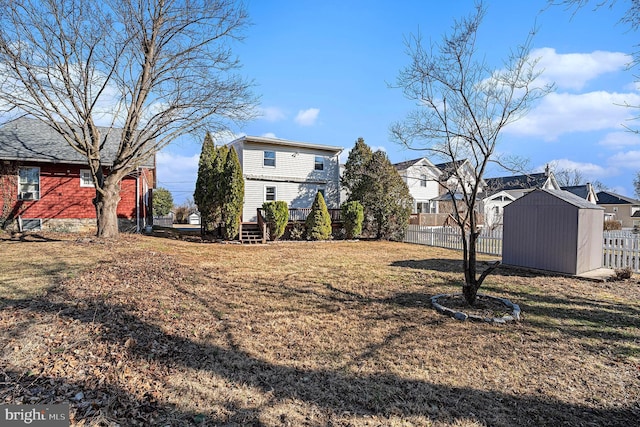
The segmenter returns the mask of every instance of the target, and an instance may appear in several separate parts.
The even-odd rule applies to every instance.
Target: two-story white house
[[[439,182],[442,171],[426,158],[419,158],[394,164],[394,166],[403,180],[408,186],[410,193],[414,200],[412,213],[416,214],[425,213],[438,213],[438,209],[436,198],[441,194],[441,186]]]
[[[245,182],[245,192],[242,222],[257,222],[257,211],[265,201],[285,201],[290,208],[311,208],[317,192],[321,192],[329,209],[337,209],[340,205],[340,185],[339,154],[344,150],[340,147],[273,138],[250,136],[244,136],[229,143],[237,151]]]

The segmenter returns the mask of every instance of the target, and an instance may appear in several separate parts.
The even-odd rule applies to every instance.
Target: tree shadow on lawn
[[[619,303],[574,296],[557,296],[531,291],[526,292],[509,289],[510,296],[519,302],[527,323],[540,328],[557,332],[580,339],[580,344],[585,347],[597,352],[609,352],[623,355],[640,356],[640,306],[632,302],[626,303]],[[491,285],[487,285],[486,290],[503,291]],[[589,339],[595,339],[598,345]]]
[[[60,242],[64,240],[54,238],[38,233],[29,232],[15,233],[10,233],[0,233],[0,242],[33,243],[58,242]]]
[[[491,276],[522,278],[566,278],[566,275],[500,267],[489,276],[486,283],[481,287],[480,292],[509,298],[520,306],[525,322],[533,326],[582,339],[581,345],[596,352],[609,351],[623,355],[639,356],[640,305],[631,302],[621,303],[593,299],[586,297],[567,295],[558,296],[547,293],[541,287],[529,287],[519,291],[517,285],[503,286],[490,283]],[[410,260],[394,262],[390,265],[409,268],[442,272],[453,272],[462,274],[461,263],[446,259],[430,259],[428,260]],[[487,263],[478,262],[478,271],[488,266]],[[421,304],[424,299],[424,295],[416,295],[417,301]],[[584,287],[593,286],[593,282],[584,280]],[[590,338],[599,339],[600,345],[594,345]],[[453,285],[459,283],[449,281]],[[610,346],[613,341],[616,346]]]
[[[424,415],[433,421],[450,422],[460,419],[476,420],[489,425],[629,425],[640,416],[640,408],[636,405],[624,407],[593,408],[555,400],[542,395],[513,395],[495,391],[446,386],[423,380],[417,380],[384,373],[369,375],[358,375],[342,371],[303,369],[266,362],[241,350],[202,343],[180,336],[172,335],[132,314],[126,306],[107,304],[99,300],[73,301],[60,290],[54,299],[3,301],[3,306],[13,306],[42,313],[54,314],[86,324],[100,323],[105,326],[96,338],[105,341],[115,351],[128,352],[128,357],[143,364],[155,361],[175,372],[183,369],[210,372],[242,387],[250,386],[271,397],[264,405],[249,408],[227,403],[228,415],[221,419],[205,413],[199,421],[215,424],[265,425],[261,417],[276,405],[299,401],[321,410],[325,422],[330,422],[332,417],[349,416],[407,417]],[[177,408],[174,404],[160,403],[145,398],[137,398],[115,385],[107,385],[105,393],[124,396],[106,405],[95,403],[94,410],[99,410],[109,419],[128,424],[128,414],[146,405],[150,417],[161,420],[178,419],[179,424],[194,424],[198,419],[194,413]],[[19,386],[16,372],[9,372],[8,377],[12,387]],[[162,353],[151,351],[159,343],[170,350]],[[55,378],[51,387],[60,387],[66,380]],[[124,343],[134,337],[136,344],[130,347]],[[73,403],[82,418],[78,403]],[[218,406],[225,402],[211,402]],[[69,384],[80,388],[82,384]]]
[[[390,266],[409,268],[420,270],[427,270],[445,273],[463,273],[462,260],[458,259],[443,259],[402,260],[392,262]],[[512,267],[506,267],[501,265],[492,271],[490,276],[503,276],[507,277],[511,276],[520,277],[568,277],[561,273],[537,271],[522,268]],[[478,261],[476,264],[478,274],[492,265],[493,261]]]

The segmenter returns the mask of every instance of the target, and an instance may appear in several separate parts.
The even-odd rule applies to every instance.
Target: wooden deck
[[[257,222],[242,222],[239,236],[241,243],[265,243],[269,240],[268,229],[262,208],[257,208]],[[304,223],[311,211],[311,208],[289,208],[289,217],[287,227],[290,227],[296,224]],[[342,226],[341,209],[328,209],[331,219],[333,228]]]

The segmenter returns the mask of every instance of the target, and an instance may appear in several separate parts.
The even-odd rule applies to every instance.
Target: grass
[[[508,298],[522,307],[524,319],[519,323],[499,326],[455,321],[428,308],[430,295],[460,291],[459,252],[399,243],[377,242],[284,243],[250,246],[188,242],[145,236],[126,236],[112,243],[74,236],[52,235],[20,241],[0,240],[0,366],[4,366],[0,403],[70,403],[73,425],[279,425],[341,426],[388,425],[395,426],[632,425],[640,416],[640,289],[637,280],[603,283],[501,270],[488,278],[482,292]]]

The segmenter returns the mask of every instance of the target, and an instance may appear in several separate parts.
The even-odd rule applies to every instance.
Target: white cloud
[[[625,131],[621,131],[619,132],[612,132],[607,134],[603,139],[599,141],[599,145],[611,148],[612,149],[619,149],[624,147],[635,146],[640,145],[640,135],[631,132]]]
[[[261,135],[262,137],[271,138],[277,138],[276,134],[272,132],[269,132],[265,133]]]
[[[504,128],[504,132],[517,135],[524,135],[537,136],[549,141],[555,140],[562,134],[574,132],[582,132],[611,129],[621,129],[621,125],[633,117],[633,111],[623,105],[640,105],[640,95],[633,93],[611,93],[603,91],[597,91],[582,94],[552,93],[548,95],[532,110],[524,117]]]
[[[612,167],[618,169],[630,169],[634,171],[640,170],[640,150],[631,150],[633,151],[620,152],[612,156],[608,160],[608,164]]]
[[[549,163],[556,171],[561,170],[575,170],[580,172],[587,179],[591,181],[618,174],[612,167],[605,168],[601,166],[591,163],[576,162],[565,158],[550,161]],[[546,165],[544,165],[537,168],[539,172],[543,171]]]
[[[316,108],[311,108],[299,111],[295,119],[295,122],[302,126],[310,126],[314,125],[318,117],[320,110]]]
[[[185,156],[165,151],[159,151],[156,156],[156,163],[158,182],[158,186],[168,189],[172,194],[175,204],[181,204],[188,198],[192,198],[198,171],[199,153],[192,156]]]
[[[260,109],[260,117],[265,120],[269,122],[274,122],[286,119],[286,115],[284,111],[277,107],[266,107]]]
[[[590,81],[604,74],[623,70],[632,60],[631,56],[620,52],[596,51],[589,53],[580,53],[558,54],[554,48],[542,48],[531,51],[531,57],[539,60],[537,65],[542,74],[539,78],[542,83],[555,83],[559,89],[567,89],[580,90]]]

